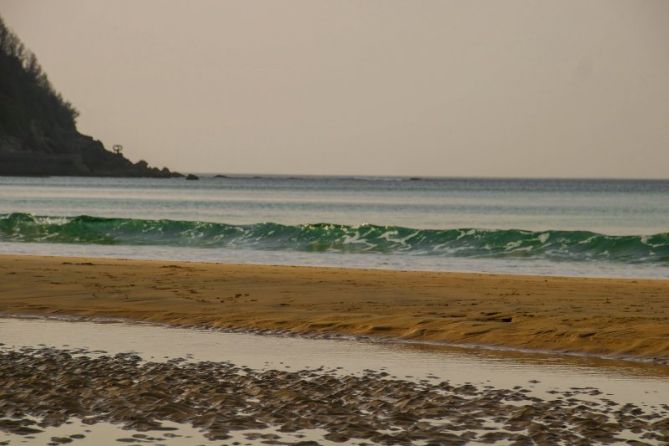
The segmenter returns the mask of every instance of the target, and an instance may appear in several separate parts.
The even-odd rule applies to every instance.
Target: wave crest
[[[0,241],[13,242],[135,245],[157,245],[183,247],[218,248],[320,252],[432,255],[450,257],[537,258],[561,261],[605,261],[631,263],[669,263],[669,233],[650,235],[607,235],[586,231],[562,231],[558,230],[534,231],[511,229],[486,229],[464,228],[439,230],[365,224],[356,226],[325,223],[290,225],[274,223],[260,223],[244,225],[191,221],[129,219],[87,216],[67,217],[36,216],[24,213],[0,214]]]

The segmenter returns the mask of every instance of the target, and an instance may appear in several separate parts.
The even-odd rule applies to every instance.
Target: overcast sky
[[[34,51],[55,87],[80,110],[79,129],[108,145],[121,143],[132,160],[146,159],[150,164],[193,172],[568,177],[669,177],[669,0],[593,0],[331,1],[21,0],[0,0],[0,14],[28,47]]]

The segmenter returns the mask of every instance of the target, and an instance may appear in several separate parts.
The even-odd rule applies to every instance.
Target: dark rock
[[[189,174],[186,176],[186,180],[199,180],[199,177],[193,174]]]
[[[48,176],[53,175],[80,176],[143,177],[168,178],[181,175],[170,172],[168,168],[159,169],[151,167],[144,160],[134,164],[121,154],[106,150],[101,142],[80,133],[76,127],[77,111],[54,90],[35,57],[5,25],[0,19],[0,94],[0,175],[33,176]]]

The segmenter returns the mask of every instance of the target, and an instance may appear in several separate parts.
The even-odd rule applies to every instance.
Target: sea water
[[[472,271],[532,274],[669,278],[669,180],[596,180],[275,176],[202,176],[200,180],[47,177],[43,178],[0,177],[0,252],[54,255],[106,256],[224,262],[283,264],[429,270]]]

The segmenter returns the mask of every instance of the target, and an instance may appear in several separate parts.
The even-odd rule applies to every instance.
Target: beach
[[[397,377],[382,367],[378,370],[368,369],[360,373],[317,367],[295,370],[283,368],[252,368],[219,361],[188,361],[181,358],[160,361],[148,360],[136,354],[49,348],[24,348],[12,351],[0,350],[0,374],[15,385],[4,386],[0,409],[14,414],[13,419],[0,419],[0,428],[14,438],[20,437],[38,444],[108,444],[116,436],[115,442],[153,444],[265,444],[307,446],[332,445],[457,445],[508,444],[513,445],[600,444],[663,445],[669,438],[669,407],[661,397],[650,403],[642,398],[621,401],[596,387],[578,383],[555,389],[541,383],[546,374],[537,371],[535,378],[510,387],[497,387],[485,382],[458,382],[462,376]],[[118,426],[100,441],[100,430]],[[568,373],[565,378],[579,378]],[[602,377],[602,385],[610,381]]]
[[[0,259],[0,312],[6,315],[72,316],[82,318],[118,318],[176,325],[320,335],[355,335],[506,348],[611,355],[665,362],[669,356],[669,280],[553,277],[279,266],[214,264],[187,262],[3,255]]]
[[[669,2],[590,1],[575,8],[563,2],[300,2],[199,2],[195,8],[157,0],[132,3],[91,1],[43,2],[0,0],[0,351],[0,446],[28,445],[279,446],[664,446],[669,445],[669,164],[669,92],[666,36]]]
[[[303,446],[367,445],[602,444],[663,445],[669,441],[669,370],[669,282],[667,278],[669,181],[431,179],[332,177],[203,177],[198,181],[49,177],[0,178],[0,377],[0,444],[159,444],[167,446],[289,444]]]

